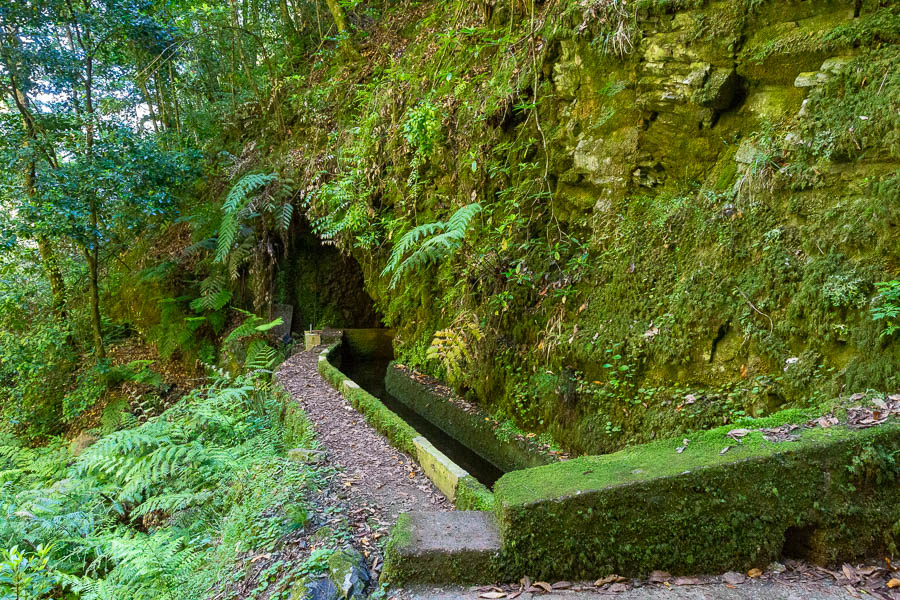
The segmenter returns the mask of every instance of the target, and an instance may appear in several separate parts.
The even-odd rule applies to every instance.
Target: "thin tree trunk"
[[[96,195],[89,191],[89,215],[91,230],[90,235],[91,243],[84,246],[84,252],[88,266],[90,310],[95,356],[99,361],[107,358],[102,335],[102,328],[99,295],[99,249],[100,245],[98,205]],[[79,44],[85,52],[84,108],[85,112],[85,155],[89,166],[93,164],[94,135],[95,131],[93,95],[93,56],[89,48],[91,38],[90,29],[85,31],[83,37],[80,30],[76,29]],[[89,0],[85,0],[85,7],[89,7]]]
[[[21,89],[21,83],[12,75],[10,81],[12,98],[20,113],[26,133],[26,146],[35,146],[24,167],[23,182],[25,195],[34,203],[37,198],[36,173],[36,160],[33,153],[37,151],[38,141],[38,134],[36,122],[30,108],[30,100]],[[36,239],[42,264],[50,286],[54,312],[60,320],[66,319],[65,302],[66,291],[64,281],[56,254],[50,241],[44,234],[37,234]],[[55,157],[46,151],[44,153],[51,167],[56,167]],[[13,43],[19,43],[16,38],[12,37]]]
[[[106,353],[102,335],[102,326],[100,310],[99,289],[99,273],[98,264],[99,254],[97,246],[93,248],[84,247],[84,253],[87,261],[89,274],[89,290],[90,308],[93,342],[96,358],[101,361],[106,358]]]
[[[60,269],[57,255],[49,239],[42,235],[37,235],[37,242],[42,263],[44,269],[50,285],[54,312],[61,321],[65,320],[67,316],[65,304],[65,283]]]
[[[149,114],[154,131],[157,135],[160,132],[156,114],[153,107],[153,102],[150,96],[146,83],[146,79],[139,76],[137,79],[138,86],[148,107]]]
[[[169,62],[169,78],[170,90],[174,111],[175,131],[180,134],[181,130],[180,125],[180,116],[177,89],[172,66],[172,59]]]
[[[291,15],[287,4],[287,0],[279,0],[279,7],[282,14],[282,20],[289,39],[290,39],[292,46],[296,47],[298,45],[299,35],[296,25]]]
[[[337,0],[325,0],[328,6],[337,27],[339,35],[340,34],[344,33],[346,29],[346,20],[344,11]]]

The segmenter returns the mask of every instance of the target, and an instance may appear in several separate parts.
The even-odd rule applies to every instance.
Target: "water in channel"
[[[357,357],[345,352],[342,358],[341,371],[367,391],[382,401],[388,408],[399,416],[454,462],[473,476],[490,489],[503,473],[500,469],[449,435],[386,391],[384,380],[390,359],[365,358]]]

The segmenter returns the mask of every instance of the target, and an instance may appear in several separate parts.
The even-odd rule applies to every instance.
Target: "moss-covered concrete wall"
[[[437,393],[428,385],[411,377],[408,372],[393,365],[387,369],[385,384],[388,392],[416,412],[502,471],[506,472],[555,462],[556,458],[548,455],[527,439],[499,438],[495,421],[476,410],[468,411],[451,400]]]
[[[675,440],[650,444],[604,456],[585,457],[558,464],[505,474],[494,487],[508,579],[513,580],[526,573],[534,577],[584,579],[610,573],[642,577],[657,569],[677,574],[707,573],[764,566],[783,557],[802,558],[825,564],[880,552],[894,552],[900,508],[896,501],[897,464],[894,458],[900,448],[900,427],[895,423],[868,430],[814,429],[804,432],[798,441],[771,443],[752,433],[740,443],[726,436],[729,427],[707,432],[677,453]]]

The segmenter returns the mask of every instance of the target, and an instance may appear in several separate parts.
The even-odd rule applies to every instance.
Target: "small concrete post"
[[[304,335],[305,345],[305,349],[308,350],[312,349],[312,348],[321,344],[321,331],[306,331]]]

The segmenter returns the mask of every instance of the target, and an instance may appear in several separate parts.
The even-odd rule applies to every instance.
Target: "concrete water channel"
[[[411,426],[451,460],[487,487],[492,488],[495,483],[505,472],[487,458],[479,454],[456,439],[413,409],[410,405],[388,392],[385,381],[392,358],[357,354],[348,344],[342,347],[341,371],[368,392],[380,400],[389,409]]]
[[[543,579],[587,580],[612,573],[627,577],[644,577],[655,569],[681,576],[760,568],[784,556],[828,565],[867,556],[886,556],[892,541],[883,535],[897,523],[896,481],[900,468],[878,458],[900,454],[900,419],[893,418],[876,427],[860,428],[847,423],[819,427],[813,413],[774,415],[692,434],[689,450],[677,452],[682,437],[660,440],[601,456],[583,456],[562,462],[536,447],[528,434],[505,436],[500,421],[436,387],[433,381],[390,363],[393,345],[389,330],[345,330],[340,340],[319,354],[318,372],[393,445],[417,460],[429,478],[459,510],[448,513],[416,512],[400,514],[387,544],[382,581],[394,583],[469,583],[518,580],[523,574]],[[791,441],[768,440],[765,427],[793,422],[799,418]],[[744,428],[739,443],[733,437],[735,426]],[[797,544],[798,535],[810,543]]]

